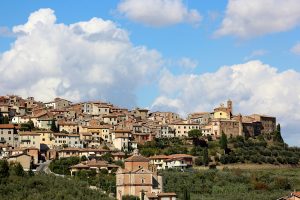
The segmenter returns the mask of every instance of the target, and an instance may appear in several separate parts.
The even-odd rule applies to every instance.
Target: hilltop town
[[[190,133],[199,133],[203,141],[216,141],[223,137],[230,138],[248,138],[273,133],[278,129],[275,117],[256,114],[245,116],[233,112],[233,102],[228,99],[226,105],[222,104],[210,111],[190,113],[186,119],[181,118],[178,113],[156,111],[151,113],[148,109],[138,108],[131,110],[119,107],[110,103],[98,101],[94,101],[75,103],[63,98],[56,98],[50,102],[40,102],[31,97],[25,99],[15,95],[0,96],[0,158],[13,162],[19,162],[26,172],[39,167],[46,161],[52,161],[52,166],[61,159],[76,157],[81,158],[63,172],[67,171],[72,177],[84,170],[95,170],[99,174],[104,168],[109,174],[115,173],[116,185],[115,194],[116,198],[121,200],[124,195],[145,196],[145,199],[161,199],[165,197],[176,199],[176,194],[171,192],[165,193],[163,187],[162,178],[157,171],[172,168],[183,170],[194,165],[197,160],[195,156],[187,152],[178,152],[158,155],[154,153],[142,156],[139,152],[146,146],[160,139],[169,139],[184,140],[186,145],[192,145],[194,141]],[[51,173],[60,171],[50,165]],[[197,151],[197,143],[193,150]],[[103,158],[109,155],[109,159]],[[218,158],[213,161],[216,163]]]

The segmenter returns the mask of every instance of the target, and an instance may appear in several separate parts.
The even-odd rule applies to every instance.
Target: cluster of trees
[[[0,124],[8,124],[9,122],[9,117],[8,116],[4,116],[0,114]]]
[[[82,170],[74,174],[74,179],[82,180],[88,182],[89,185],[92,185],[100,188],[108,193],[114,193],[116,192],[115,183],[116,185],[115,171],[109,174],[107,169],[102,169],[98,175],[95,170]],[[87,161],[85,160],[89,159],[84,156],[80,157],[82,158],[77,157],[73,157],[57,159],[52,161],[49,166],[50,170],[55,173],[58,174],[66,175],[70,175],[70,171],[69,169],[72,165],[76,165],[82,161]],[[106,153],[100,158],[110,163],[113,163],[120,166],[120,167],[124,167],[124,163],[121,161],[113,161],[112,156],[110,153]]]
[[[184,154],[188,153],[188,149],[183,140],[180,139],[175,137],[176,138],[155,138],[153,141],[147,142],[143,145],[139,145],[138,148],[140,151],[140,152],[142,155],[147,157],[160,154],[168,155],[173,154]]]
[[[227,154],[223,154],[220,158],[220,162],[223,164],[234,163],[239,163],[237,162],[243,163],[247,162],[248,163],[257,163],[262,164],[260,163],[279,164],[290,164],[295,165],[299,163],[300,155],[300,149],[296,148],[290,148],[286,146],[283,142],[280,132],[274,132],[276,133],[265,135],[266,136],[261,135],[255,138],[244,138],[239,136],[235,138],[229,138],[229,145],[231,146],[231,150]]]
[[[89,186],[88,182],[77,179],[68,179],[51,175],[39,174],[35,174],[31,171],[25,173],[22,167],[19,163],[10,164],[5,160],[0,160],[0,199],[28,200],[42,200],[46,199],[59,200],[63,199],[68,200],[113,200],[105,194],[101,192],[96,190],[92,190],[88,188]]]
[[[299,181],[296,173],[291,177],[282,176],[280,171],[274,173],[274,171],[245,171],[237,169],[231,170],[226,169],[224,170],[212,170],[194,171],[193,173],[187,172],[179,172],[174,170],[162,171],[164,190],[167,192],[176,192],[180,199],[186,200],[189,199],[222,199],[226,200],[237,199],[245,200],[249,199],[258,199],[263,200],[276,199],[290,192],[295,187],[294,183],[296,178]]]

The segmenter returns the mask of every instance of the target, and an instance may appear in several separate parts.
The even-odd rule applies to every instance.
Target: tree
[[[124,195],[126,196],[122,196],[122,200],[140,200],[140,198],[136,196],[130,195]]]
[[[84,154],[81,158],[81,161],[87,161],[87,158]]]
[[[34,128],[34,124],[32,120],[29,120],[27,123],[30,130],[31,132]]]
[[[9,124],[9,120],[8,116],[4,116],[3,120],[3,124]]]
[[[209,163],[209,159],[208,150],[207,148],[204,148],[203,153],[203,163],[206,167]]]
[[[21,164],[19,163],[17,163],[14,167],[14,171],[17,176],[19,176],[23,177],[25,174],[24,170]]]
[[[202,134],[201,130],[197,129],[192,129],[194,130],[190,130],[188,133],[188,136],[193,140],[193,144],[196,146],[197,146],[199,142],[197,141],[199,141],[199,137],[203,136],[202,135]]]
[[[276,130],[274,134],[273,140],[277,142],[284,143],[284,141],[281,135],[281,128],[279,123],[276,128]]]
[[[219,142],[222,149],[226,150],[227,149],[227,145],[228,141],[227,142],[227,137],[223,131]]]
[[[0,160],[0,178],[4,178],[9,176],[9,165],[7,161],[8,160]]]
[[[52,119],[51,128],[49,129],[53,132],[58,132],[58,128],[57,127],[54,119]]]

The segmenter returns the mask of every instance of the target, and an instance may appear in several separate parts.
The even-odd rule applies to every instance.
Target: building
[[[200,125],[199,124],[191,123],[186,123],[178,122],[180,123],[176,123],[170,124],[170,126],[175,132],[175,136],[178,137],[188,137],[188,132],[191,130],[196,129],[200,129]]]
[[[220,119],[213,119],[211,123],[212,123],[212,132],[213,136],[218,137],[220,137],[222,134],[223,133],[228,136],[236,136],[243,135],[242,130],[242,126],[240,122],[236,120],[232,119],[222,119],[218,118]]]
[[[41,138],[41,133],[35,132],[20,132],[19,134],[20,146],[25,148],[34,147],[40,150]]]
[[[133,156],[130,157],[125,160],[125,165],[124,169],[120,168],[118,170],[116,173],[116,196],[118,200],[122,200],[122,196],[129,195],[137,196],[141,198],[143,194],[152,193],[157,194],[162,192],[162,177],[158,175],[150,170],[149,159],[142,156],[138,154],[138,151],[135,151]]]
[[[0,124],[0,143],[9,145],[15,148],[19,146],[19,139],[18,130],[18,126],[16,126],[12,124]]]
[[[192,167],[193,163],[193,156],[185,154],[175,154],[171,155],[158,155],[150,157],[150,164],[154,165],[155,166],[157,170],[162,170],[174,168],[183,170],[184,169],[191,167]]]
[[[227,107],[224,106],[224,104],[221,104],[220,107],[215,108],[214,111],[214,119],[231,119],[233,111],[232,102],[233,101],[229,100],[227,102]]]
[[[119,150],[128,151],[128,149],[131,144],[132,131],[130,130],[116,130],[112,132],[112,139],[114,147]]]
[[[70,168],[71,176],[76,175],[76,173],[82,170],[95,170],[96,172],[97,173],[101,173],[99,172],[103,169],[105,169],[109,172],[107,173],[111,173],[114,171],[118,171],[116,170],[120,167],[119,166],[112,164],[107,163],[109,162],[104,161],[100,161],[93,159],[89,161],[85,161],[80,163],[76,165],[71,166]]]
[[[78,148],[82,148],[83,146],[81,141],[80,140],[80,135],[78,134],[73,134],[57,133],[53,133],[54,141],[54,146],[57,147],[65,147]]]

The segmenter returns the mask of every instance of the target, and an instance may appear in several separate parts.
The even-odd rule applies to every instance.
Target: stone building
[[[132,195],[137,196],[141,198],[143,194],[156,194],[162,192],[162,177],[157,175],[156,173],[151,170],[149,163],[149,159],[142,156],[138,154],[138,151],[135,151],[133,156],[130,157],[125,160],[125,169],[119,168],[116,174],[116,195],[118,200],[122,200],[122,196],[128,195]]]

